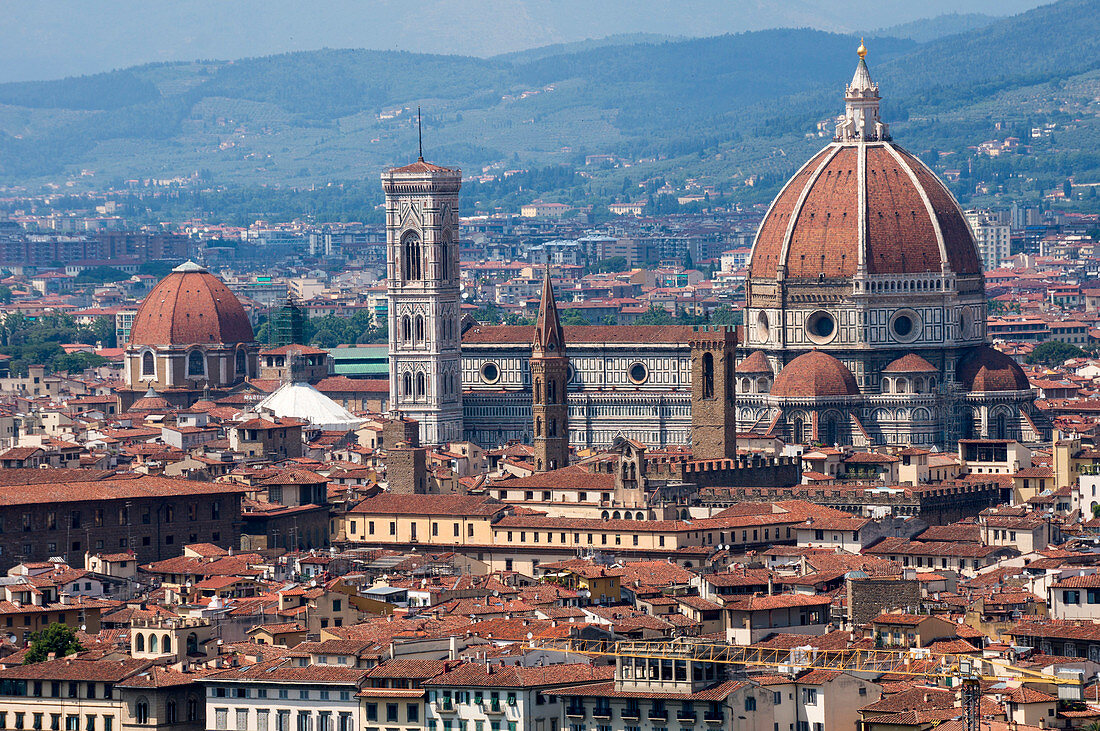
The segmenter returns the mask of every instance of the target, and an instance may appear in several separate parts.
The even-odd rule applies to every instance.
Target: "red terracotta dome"
[[[976,392],[1023,391],[1032,388],[1027,377],[1020,366],[1009,356],[989,346],[980,346],[957,368],[957,381],[962,384],[966,391]]]
[[[773,371],[771,366],[765,355],[762,351],[756,350],[738,364],[736,368],[736,373],[747,374],[766,374],[771,375]]]
[[[167,410],[171,408],[167,400],[162,397],[150,386],[145,395],[134,402],[127,411],[129,412],[152,411]]]
[[[893,361],[883,369],[882,373],[909,373],[938,372],[938,369],[922,357],[918,355],[910,353]]]
[[[240,302],[222,282],[204,268],[190,261],[177,267],[154,287],[139,308],[132,325],[129,344],[136,346],[162,346],[173,345],[250,343],[254,341],[252,326]]]
[[[935,174],[913,155],[887,141],[862,144],[833,143],[821,151],[796,173],[775,199],[758,232],[750,260],[750,277],[775,279],[779,265],[785,265],[787,279],[817,279],[821,277],[852,277],[862,260],[869,275],[940,273],[944,261],[955,275],[981,274],[982,269],[969,227],[957,203]],[[866,167],[861,179],[861,163]]]
[[[860,394],[856,379],[849,369],[838,359],[821,351],[813,350],[797,357],[788,363],[778,374],[770,391],[773,396],[789,398],[802,398],[852,396]]]

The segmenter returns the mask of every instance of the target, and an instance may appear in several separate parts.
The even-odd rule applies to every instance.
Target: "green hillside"
[[[73,79],[0,85],[0,184],[29,186],[74,179],[79,186],[104,187],[130,179],[199,175],[214,191],[181,200],[180,207],[239,216],[280,215],[289,204],[329,216],[341,206],[370,207],[377,201],[378,171],[415,154],[415,107],[423,106],[426,156],[463,167],[467,174],[527,167],[533,172],[501,182],[467,186],[472,201],[484,205],[512,204],[540,194],[565,200],[643,196],[653,180],[679,183],[690,177],[716,185],[733,200],[765,201],[810,152],[823,143],[815,125],[840,113],[843,84],[852,74],[858,37],[801,29],[784,29],[660,43],[649,36],[486,58],[330,49],[229,62],[150,65]],[[885,117],[894,124],[895,138],[941,167],[958,167],[969,146],[1048,123],[1061,125],[1049,139],[1037,140],[1030,155],[978,160],[978,171],[1010,189],[1041,189],[1074,172],[1079,180],[1099,181],[1096,76],[1100,61],[1100,0],[1064,0],[960,35],[919,43],[908,39],[867,38],[873,75],[882,87]],[[583,179],[553,167],[579,168],[591,154],[615,154],[631,166],[588,168]],[[315,189],[299,197],[272,189],[287,187]],[[971,180],[963,179],[956,191],[969,198]]]

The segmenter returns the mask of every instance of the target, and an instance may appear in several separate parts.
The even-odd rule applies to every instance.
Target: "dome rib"
[[[790,247],[798,221],[805,207],[807,200],[820,178],[822,172],[833,160],[841,150],[841,146],[831,146],[824,160],[817,166],[803,187],[788,219],[787,225],[777,266],[784,266],[789,270],[788,262]]]
[[[883,145],[897,163],[902,166],[922,200],[933,229],[940,254],[941,265],[949,267],[951,263],[937,213],[927,193],[921,184],[915,172],[909,164],[899,153],[892,144],[887,143]]]

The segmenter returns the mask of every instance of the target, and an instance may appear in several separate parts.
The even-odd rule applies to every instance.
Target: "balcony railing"
[[[584,718],[586,714],[584,706],[568,706],[565,712],[565,716],[573,718]]]
[[[667,721],[668,717],[668,713],[667,710],[650,710],[648,714],[648,718],[652,721]]]
[[[641,714],[639,708],[632,708],[628,707],[621,711],[621,718],[625,720],[636,720],[640,719]]]
[[[602,719],[606,720],[612,718],[612,712],[610,707],[595,707],[592,712],[593,717],[598,719]]]
[[[722,713],[708,712],[704,712],[704,722],[712,724],[722,724],[724,721],[724,716]]]
[[[696,722],[697,716],[695,712],[691,711],[681,711],[676,714],[677,720],[682,723],[692,724]]]

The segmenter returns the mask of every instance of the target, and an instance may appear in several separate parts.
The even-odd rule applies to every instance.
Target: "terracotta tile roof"
[[[368,673],[368,677],[375,679],[411,679],[424,680],[435,677],[459,665],[456,661],[424,659],[406,659],[398,658],[389,660],[371,669]]]
[[[1056,704],[1059,702],[1057,697],[1046,694],[1027,686],[1021,686],[1004,695],[1005,700],[1020,704],[1037,703],[1051,703]]]
[[[886,696],[875,702],[859,708],[860,712],[865,718],[872,714],[900,713],[910,711],[924,711],[938,709],[954,708],[955,698],[955,691],[927,686],[917,686]]]
[[[872,555],[911,555],[953,557],[974,558],[983,558],[1004,550],[1011,550],[1004,547],[957,542],[913,541],[898,537],[890,537],[869,548],[864,549],[864,553]]]
[[[434,173],[457,174],[461,172],[456,169],[448,168],[426,162],[422,158],[417,161],[404,166],[393,168],[388,171],[389,174],[415,174]]]
[[[1100,574],[1092,574],[1088,575],[1068,577],[1055,582],[1051,586],[1051,588],[1095,588],[1100,587]]]
[[[984,345],[976,348],[957,369],[957,379],[968,392],[992,392],[1029,390],[1031,386],[1021,367],[1010,357],[989,346]]]
[[[109,660],[84,660],[67,657],[30,664],[0,669],[0,680],[60,680],[93,681],[112,683],[119,683],[130,676],[151,666],[152,661],[135,659]]]
[[[529,476],[508,480],[500,483],[494,487],[513,489],[546,489],[566,487],[594,491],[609,491],[614,489],[615,482],[613,475],[604,473],[595,473],[588,465],[580,464],[575,464],[569,466],[541,473],[536,473]]]
[[[1049,620],[1039,622],[1031,621],[1019,622],[1004,632],[1016,638],[1025,637],[1040,637],[1100,642],[1100,625],[1089,622],[1081,622]]]
[[[933,642],[928,645],[928,649],[935,654],[959,654],[980,653],[980,649],[964,639],[956,639],[952,640],[941,640]]]
[[[212,558],[207,558],[180,556],[155,562],[141,566],[141,570],[148,573],[211,577],[216,576],[258,576],[262,571],[251,567],[266,560],[259,554],[237,554],[237,555]]]
[[[94,470],[64,470],[10,469],[0,471],[0,505],[20,505],[32,503],[60,503],[102,500],[119,500],[178,495],[212,495],[243,492],[244,488],[235,485],[142,475],[134,473],[118,474]]]
[[[208,675],[207,680],[222,682],[247,682],[251,681],[321,683],[347,685],[358,685],[365,677],[368,671],[362,668],[355,668],[344,666],[313,664],[304,667],[292,665],[290,659],[285,657],[268,661],[264,661]]]
[[[476,516],[489,517],[506,510],[509,506],[494,499],[481,496],[451,495],[408,495],[385,493],[365,499],[348,512],[394,515],[419,515]]]
[[[975,524],[951,524],[939,526],[930,526],[917,537],[921,541],[944,542],[958,542],[981,543],[981,528]]]
[[[360,379],[343,376],[329,376],[317,382],[314,387],[322,393],[377,393],[381,394],[389,392],[389,384],[387,379]]]
[[[796,607],[822,606],[831,604],[831,598],[824,596],[797,594],[780,594],[765,596],[752,596],[733,601],[726,601],[725,608],[736,611],[760,611]]]
[[[722,605],[710,601],[698,596],[678,596],[674,598],[677,603],[696,610],[703,611],[714,611],[722,609]]]
[[[916,626],[929,619],[929,615],[918,615],[903,613],[882,613],[872,621],[876,624]]]
[[[738,364],[736,368],[736,373],[751,374],[767,374],[771,375],[773,372],[771,365],[762,351],[756,350]]]
[[[210,671],[189,672],[185,673],[167,667],[153,666],[136,674],[117,684],[118,687],[127,688],[162,688],[183,686],[193,684],[204,678]]]
[[[840,630],[834,630],[823,635],[811,636],[798,634],[780,633],[774,635],[768,639],[754,644],[757,646],[786,649],[793,649],[797,647],[810,646],[820,650],[826,650],[847,649],[851,644],[851,633]]]

